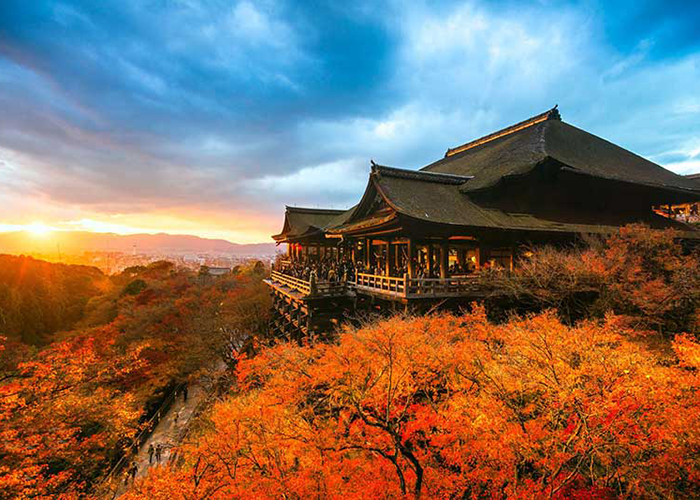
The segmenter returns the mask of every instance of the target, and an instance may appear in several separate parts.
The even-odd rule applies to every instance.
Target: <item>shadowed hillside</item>
[[[87,266],[59,264],[54,264],[24,256],[0,255],[0,333],[10,339],[32,345],[36,345],[48,342],[56,331],[70,329],[82,318],[87,304],[90,299],[111,289],[111,282],[99,269]]]

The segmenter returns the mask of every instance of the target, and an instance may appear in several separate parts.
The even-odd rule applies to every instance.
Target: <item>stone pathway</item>
[[[182,434],[198,406],[208,395],[208,389],[200,384],[190,384],[188,388],[188,396],[185,402],[182,393],[178,394],[170,408],[157,425],[149,437],[140,448],[135,458],[138,469],[137,478],[145,476],[149,468],[161,465],[167,465],[171,457],[172,450],[176,447]],[[125,492],[128,487],[124,480],[129,465],[127,465],[118,479],[117,490],[109,498],[117,498]],[[148,449],[151,444],[155,447],[159,443],[162,448],[161,460],[157,463],[155,454],[150,462]],[[128,486],[132,483],[129,479]]]

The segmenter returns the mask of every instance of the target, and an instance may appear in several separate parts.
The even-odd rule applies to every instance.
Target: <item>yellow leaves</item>
[[[679,359],[681,366],[698,369],[700,369],[700,344],[694,340],[691,336],[685,334],[683,335],[676,336],[673,343],[673,348]]]

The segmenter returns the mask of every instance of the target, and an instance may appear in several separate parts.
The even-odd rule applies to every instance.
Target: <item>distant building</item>
[[[207,275],[217,277],[225,275],[231,273],[231,268],[227,267],[217,267],[201,266],[200,271],[200,275]]]

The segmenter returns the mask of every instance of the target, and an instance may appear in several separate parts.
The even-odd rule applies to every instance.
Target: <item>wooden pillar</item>
[[[402,248],[401,245],[395,244],[394,247],[394,270],[397,271],[401,268],[401,257],[402,251],[401,253]]]
[[[391,240],[388,240],[386,246],[385,272],[386,276],[391,276],[393,267],[392,250],[395,250],[395,245],[391,244]]]
[[[448,273],[449,261],[449,249],[447,241],[441,242],[440,251],[440,278],[444,279],[447,278]]]
[[[407,247],[407,270],[409,278],[415,278],[415,273],[414,252],[415,254],[414,244],[412,240],[408,238]]]
[[[350,252],[351,260],[354,266],[356,263],[356,252],[357,250],[355,242],[353,240]]]
[[[372,241],[370,238],[366,238],[365,241],[365,265],[367,269],[368,270],[372,263],[372,256],[371,258],[372,250]]]
[[[427,246],[428,267],[428,271],[429,277],[433,277],[434,267],[434,251],[432,242],[429,242]]]

